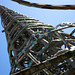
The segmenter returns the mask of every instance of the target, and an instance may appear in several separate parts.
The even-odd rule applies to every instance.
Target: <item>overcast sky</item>
[[[27,16],[34,18],[38,20],[47,24],[49,24],[55,26],[61,23],[62,22],[70,22],[75,23],[75,10],[64,10],[66,11],[62,10],[54,10],[46,9],[42,9],[31,7],[29,7],[22,5],[19,4],[10,0],[0,0],[0,4],[13,10],[21,13],[26,15]],[[0,22],[0,75],[9,75],[10,70],[10,66],[9,59],[7,51],[7,44],[6,40],[5,33],[3,33],[1,32],[3,29],[1,25],[1,20]],[[55,4],[57,5],[60,4],[58,5],[62,4],[66,4],[64,5],[69,4],[75,4],[75,0],[28,0],[26,1],[38,2],[36,3],[51,4]],[[75,29],[73,28],[71,28],[67,30],[64,30],[69,33],[73,30],[71,29]]]

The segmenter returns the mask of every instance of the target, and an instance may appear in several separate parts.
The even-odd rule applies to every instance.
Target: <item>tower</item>
[[[8,50],[10,61],[11,66],[11,70],[10,74],[13,75],[21,74],[25,75],[30,74],[37,75],[35,74],[42,75],[50,75],[57,74],[55,75],[63,74],[69,70],[75,68],[75,66],[73,65],[75,61],[74,62],[74,58],[71,54],[71,56],[68,56],[72,53],[68,54],[68,51],[72,49],[74,50],[75,42],[74,44],[75,38],[75,36],[72,35],[74,32],[70,35],[62,32],[62,30],[71,27],[75,27],[75,24],[73,23],[64,23],[60,24],[55,27],[52,26],[47,24],[42,23],[37,20],[30,17],[28,17],[16,12],[1,5],[0,6],[0,10],[2,25],[4,29],[3,32],[5,32],[8,45]],[[51,66],[48,62],[47,65],[43,66],[47,61],[49,62],[48,59],[50,59],[51,63],[53,63]],[[63,50],[62,48],[63,44],[65,46]],[[38,71],[36,68],[33,67],[37,66],[38,67]],[[26,73],[22,71],[25,71],[28,70]],[[57,29],[59,28],[57,27],[63,27],[61,28]],[[70,61],[73,60],[73,62]],[[55,63],[56,61],[58,63]],[[38,65],[42,64],[41,65],[41,66]],[[73,52],[72,54],[74,54]],[[64,53],[64,57],[63,55]],[[46,62],[44,62],[45,60]],[[57,57],[58,56],[60,57]],[[58,58],[55,58],[56,57]],[[63,57],[65,58],[62,58]],[[71,57],[73,58],[70,58]],[[55,59],[55,62],[54,61]]]

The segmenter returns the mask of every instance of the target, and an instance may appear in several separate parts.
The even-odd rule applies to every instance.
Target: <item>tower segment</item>
[[[62,30],[67,28],[74,27],[75,27],[75,23],[64,23],[60,24],[55,27],[54,27],[51,25],[42,23],[37,20],[27,16],[21,14],[16,12],[1,5],[0,4],[0,9],[1,21],[2,27],[5,29],[1,32],[5,32],[6,38],[8,44],[8,48],[9,58],[11,66],[11,70],[10,75],[31,75],[29,74],[36,75],[58,75],[66,73],[67,75],[68,71],[69,70],[73,70],[71,69],[75,68],[74,53],[73,53],[67,54],[69,53],[69,51],[73,50],[73,52],[74,52],[75,48],[75,36],[68,34],[62,32]],[[62,48],[63,44],[65,47]],[[50,63],[51,62],[52,65],[50,65]],[[70,57],[69,55],[71,54],[71,56]],[[68,55],[68,56],[68,57],[65,56]],[[73,62],[70,61],[73,60]],[[49,61],[47,60],[50,60],[50,62]],[[62,56],[64,55],[64,57]],[[55,64],[54,62],[55,60]],[[46,66],[44,66],[45,64]],[[61,27],[63,28],[60,28]],[[74,34],[74,31],[73,32]],[[63,57],[63,60],[62,58]],[[47,62],[47,65],[46,64]]]

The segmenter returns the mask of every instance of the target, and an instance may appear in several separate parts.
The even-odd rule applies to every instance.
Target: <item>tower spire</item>
[[[74,57],[74,53],[75,47],[74,48],[75,43],[72,41],[75,41],[75,36],[68,34],[62,32],[62,30],[67,28],[74,27],[75,27],[75,23],[64,23],[60,24],[56,27],[51,26],[53,25],[45,24],[37,20],[27,16],[21,14],[16,12],[1,5],[0,6],[0,11],[2,26],[6,35],[6,39],[8,44],[8,48],[9,58],[11,66],[11,70],[10,74],[13,75],[18,75],[23,74],[28,75],[30,74],[37,75],[35,74],[42,75],[40,74],[45,75],[59,74],[60,71],[60,74],[65,73],[64,70],[66,71],[71,69],[75,68],[74,63],[75,61],[73,55]],[[72,59],[74,62],[70,62],[72,61],[68,58],[71,58],[72,56]],[[65,46],[63,50],[62,48],[63,44]],[[73,52],[70,52],[70,50],[73,50]],[[54,63],[54,61],[56,62],[58,63]],[[51,65],[50,63],[51,61]],[[60,28],[61,27],[63,28]]]

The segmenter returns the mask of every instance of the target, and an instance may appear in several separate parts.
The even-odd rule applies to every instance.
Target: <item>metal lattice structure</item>
[[[42,23],[37,20],[30,17],[28,17],[16,12],[1,5],[0,6],[0,12],[2,25],[4,29],[2,32],[5,32],[8,45],[8,48],[9,58],[11,66],[11,70],[10,75],[70,75],[68,74],[72,75],[75,74],[74,69],[75,71],[75,40],[75,36],[73,35],[75,31],[75,29],[73,30],[71,34],[64,33],[63,30],[64,29],[72,27],[75,27],[75,23],[62,23],[54,27],[50,25]]]

